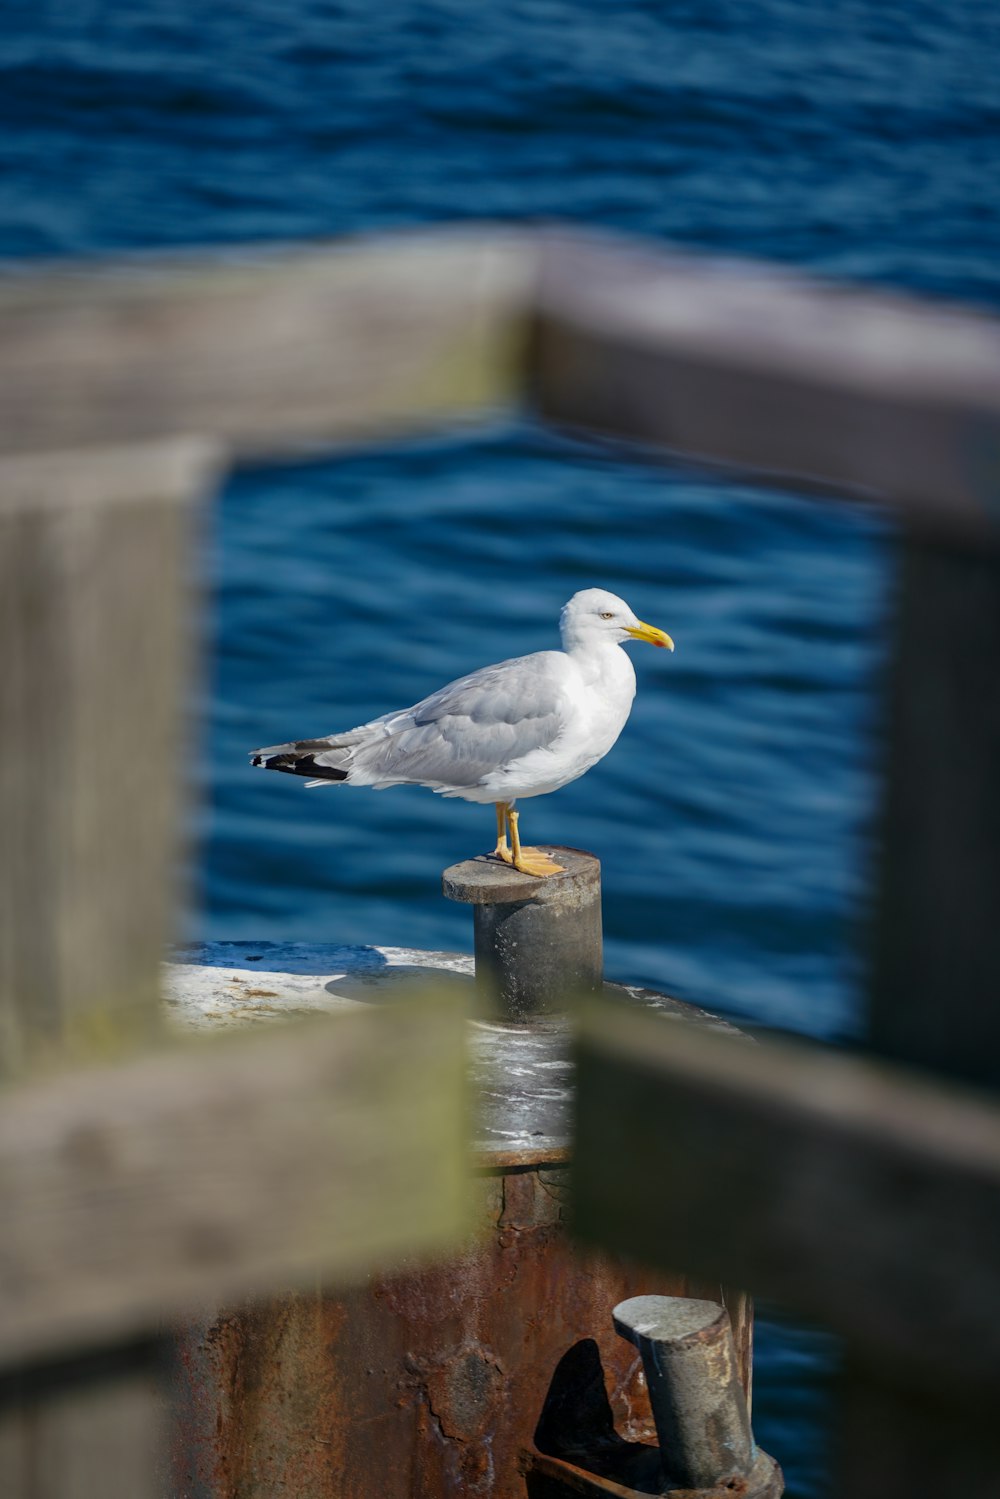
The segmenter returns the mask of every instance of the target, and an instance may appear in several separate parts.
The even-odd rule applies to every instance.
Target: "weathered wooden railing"
[[[1000,1229],[1000,940],[1000,691],[1000,329],[968,313],[584,238],[492,232],[423,234],[345,247],[13,272],[0,283],[0,728],[0,1072],[0,1359],[0,1491],[20,1499],[142,1499],[157,1492],[157,1327],[192,1304],[317,1273],[346,1276],[405,1251],[441,1249],[462,1229],[461,1017],[443,1002],[324,1028],[183,1047],[158,1044],[157,978],[179,822],[178,751],[188,643],[183,583],[192,508],[231,461],[412,431],[530,404],[540,419],[833,493],[865,493],[899,505],[904,533],[869,1032],[877,1061],[795,1046],[726,1047],[624,1014],[595,1015],[582,1037],[577,1214],[582,1235],[761,1290],[843,1332],[849,1348],[842,1492],[864,1495],[990,1493],[993,1443],[978,1422],[1000,1387],[995,1330]]]

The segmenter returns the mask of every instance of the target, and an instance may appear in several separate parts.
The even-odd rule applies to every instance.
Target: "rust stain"
[[[185,1499],[390,1499],[525,1499],[525,1480],[518,1468],[519,1453],[531,1448],[560,1363],[586,1340],[593,1344],[591,1379],[597,1380],[616,1430],[630,1443],[653,1439],[651,1417],[640,1363],[632,1347],[612,1331],[610,1312],[615,1303],[639,1294],[720,1294],[570,1246],[563,1218],[565,1192],[560,1160],[542,1159],[476,1175],[478,1231],[459,1255],[443,1265],[414,1265],[346,1292],[320,1291],[253,1303],[188,1334],[178,1382],[174,1485]],[[742,1304],[727,1296],[744,1373],[749,1323]]]
[[[497,1410],[503,1399],[504,1371],[493,1352],[476,1345],[470,1345],[457,1350],[442,1364],[427,1374],[425,1384],[430,1407],[445,1437],[465,1443],[480,1440],[485,1437],[495,1422]]]

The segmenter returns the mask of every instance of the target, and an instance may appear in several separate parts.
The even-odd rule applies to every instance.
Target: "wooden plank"
[[[85,1069],[0,1093],[0,1358],[9,1359],[128,1334],[172,1313],[251,1291],[288,1289],[317,1277],[346,1281],[402,1256],[450,1248],[465,1225],[464,1005],[461,998],[425,996],[306,1024],[207,1040],[111,1066]]]
[[[841,1410],[838,1425],[839,1447],[832,1491],[856,1499],[909,1499],[917,1495],[931,1495],[935,1499],[968,1499],[974,1495],[996,1495],[998,1488],[995,1428],[995,1390],[949,1389],[945,1381],[933,1392],[909,1390],[849,1357],[839,1383]]]
[[[881,868],[870,989],[869,1037],[877,1052],[935,1072],[1000,1090],[1000,939],[997,922],[1000,905],[1000,704],[996,673],[1000,652],[1000,556],[995,548],[941,547],[908,533],[903,539],[891,669],[890,724],[881,837],[878,841]],[[990,1391],[961,1386],[958,1397],[945,1378],[932,1394],[914,1394],[855,1356],[849,1358],[843,1383],[844,1423],[840,1477],[844,1491],[859,1497],[932,1491],[942,1499],[991,1492],[998,1486]],[[993,1304],[984,1301],[981,1315],[989,1317]],[[968,1221],[951,1231],[970,1232]]]
[[[96,450],[0,462],[0,633],[4,652],[0,684],[0,821],[0,1076],[18,1076],[31,1067],[120,1050],[157,1030],[159,965],[170,906],[167,880],[177,842],[182,739],[179,697],[191,631],[188,589],[192,507],[216,472],[216,455],[203,441],[180,440],[124,450]]]
[[[495,231],[425,231],[321,249],[264,248],[162,261],[150,258],[7,276],[0,283],[0,452],[203,431],[218,436],[243,455],[264,455],[309,443],[365,440],[510,408],[527,378],[540,416],[560,425],[626,438],[797,485],[881,495],[946,528],[978,531],[1000,520],[1000,334],[996,320],[884,293],[821,285],[786,270],[645,251],[627,241]]]
[[[424,428],[509,407],[516,393],[537,254],[530,238],[499,230],[487,236],[471,231],[422,232],[319,248],[261,247],[161,260],[151,257],[9,275],[0,281],[0,452],[31,451],[202,432],[218,437],[241,455],[266,455],[310,443],[351,442]]]
[[[994,550],[975,554],[964,548],[936,548],[910,536],[903,545],[892,673],[890,744],[885,772],[886,804],[880,846],[882,864],[869,1019],[871,1042],[883,1054],[1000,1090],[1000,721],[1000,555]]]
[[[949,1380],[953,1389],[1000,1386],[1000,1328],[986,1310],[1000,1303],[1000,1110],[976,1097],[867,1060],[776,1041],[756,1046],[629,1010],[606,1007],[588,1014],[580,1043],[575,1192],[577,1229],[588,1241],[671,1268],[746,1286],[847,1335],[862,1356],[906,1381],[932,1389]]]
[[[0,631],[5,655],[0,680],[0,826],[0,1077],[10,1079],[64,1066],[75,1059],[127,1052],[155,1035],[159,1027],[158,962],[170,905],[168,882],[177,838],[181,694],[189,631],[186,592],[191,512],[215,472],[216,456],[205,443],[184,440],[126,452],[91,449],[0,464]],[[0,1424],[0,1490],[7,1499],[160,1499],[165,1408],[156,1376],[133,1349],[104,1349],[104,1361],[84,1379],[59,1384],[50,1368],[40,1380],[8,1380]],[[5,1246],[2,1276],[13,1299],[36,1271]],[[5,1205],[7,1243],[29,1258],[31,1215],[19,1222],[13,1202]],[[66,1163],[88,1149],[86,1135],[66,1141]],[[15,1154],[21,1147],[16,1124],[2,1148]],[[47,1256],[37,1223],[39,1262]],[[64,1352],[61,1333],[50,1346]],[[81,1185],[89,1172],[78,1160]]]
[[[623,242],[556,235],[546,248],[539,294],[531,379],[535,406],[543,419],[571,429],[634,441],[699,461],[718,463],[796,486],[865,494],[891,501],[941,528],[978,533],[1000,525],[1000,322],[958,308],[926,304],[891,294],[812,282],[792,271],[686,255],[652,254]]]
[[[0,458],[0,516],[69,514],[84,517],[112,507],[116,518],[127,519],[125,512],[133,506],[145,510],[163,504],[185,507],[205,497],[212,483],[221,477],[226,457],[220,445],[207,438],[186,436],[107,447],[91,447]]]
[[[153,1340],[0,1375],[0,1468],[4,1499],[139,1499],[146,1494],[166,1496],[167,1455],[161,1382],[166,1372],[161,1339]]]

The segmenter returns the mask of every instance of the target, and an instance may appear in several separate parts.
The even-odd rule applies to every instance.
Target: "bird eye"
[[[614,613],[611,611],[602,611],[599,615],[600,618],[604,620],[609,620],[614,618]]]

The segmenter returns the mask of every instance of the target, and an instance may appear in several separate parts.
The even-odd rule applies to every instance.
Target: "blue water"
[[[246,748],[357,723],[490,659],[554,644],[558,607],[578,586],[607,585],[677,639],[676,656],[634,647],[640,690],[628,729],[607,762],[556,796],[524,804],[529,838],[583,844],[604,861],[609,974],[669,989],[747,1021],[836,1039],[857,1031],[884,626],[890,593],[891,538],[883,516],[626,462],[517,428],[448,434],[436,441],[235,477],[206,523],[199,568],[209,585],[198,766],[202,798],[188,928],[203,935],[469,946],[467,914],[439,899],[439,869],[492,840],[491,811],[414,792],[314,791],[246,767]],[[461,218],[569,219],[991,305],[1000,306],[1000,22],[994,0],[844,0],[821,7],[794,0],[474,4],[250,0],[213,7],[177,0],[108,7],[91,0],[5,1],[0,29],[0,254],[39,258],[139,247],[324,236]],[[827,1346],[808,1331],[765,1323],[760,1329],[755,1427],[801,1497],[825,1493],[822,1408]]]

